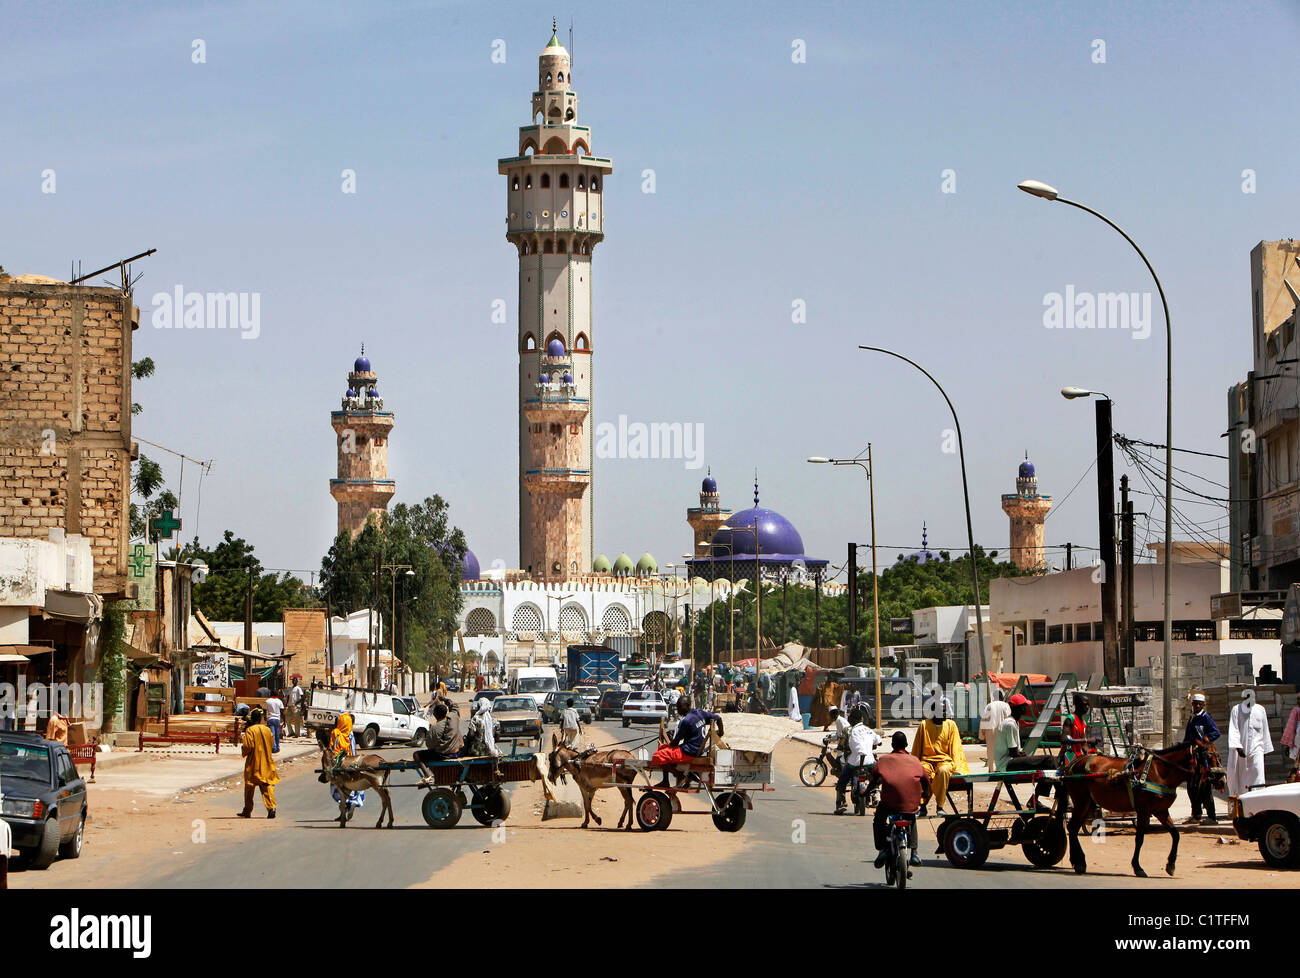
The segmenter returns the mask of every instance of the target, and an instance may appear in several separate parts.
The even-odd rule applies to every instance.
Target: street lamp
[[[551,639],[552,633],[551,629],[550,602],[555,601],[558,603],[574,597],[573,593],[560,596],[546,595],[547,601],[546,607],[547,613],[547,638],[546,653],[552,664],[554,660],[551,650]],[[532,660],[530,666],[535,664]]]
[[[390,638],[393,646],[390,652],[395,668],[398,661],[398,640],[399,632],[397,620],[396,581],[398,571],[404,571],[403,580],[416,576],[410,565],[402,564],[383,564],[380,569],[390,571],[391,589],[390,599],[392,611],[393,625],[393,634]],[[401,682],[401,691],[405,693],[405,676],[404,671],[405,661],[404,656],[400,659],[402,663]],[[378,650],[376,650],[376,669],[378,666]],[[403,597],[405,586],[405,582],[403,588]],[[382,619],[380,625],[382,629]]]
[[[808,457],[807,461],[814,464],[855,465],[863,469],[866,474],[869,486],[873,588],[873,617],[875,681],[875,707],[876,725],[880,726],[882,722],[881,704],[882,696],[878,590],[877,552],[875,536],[874,501],[874,483],[872,450],[870,442],[867,447],[867,457],[865,464],[860,457],[849,459],[835,459],[819,456]],[[855,620],[851,625],[850,631],[856,633],[857,623]],[[849,581],[850,588],[856,588],[856,581]],[[856,610],[856,596],[850,604]],[[856,567],[856,554],[853,560]],[[978,590],[976,596],[978,601]]]
[[[904,361],[922,372],[940,392],[949,408],[955,424],[958,443],[968,540],[975,608],[975,618],[981,673],[987,675],[988,670],[983,633],[980,592],[975,547],[971,517],[968,485],[964,455],[964,446],[960,424],[956,411],[946,392],[934,377],[916,362],[902,355],[887,349],[860,345],[860,349],[883,353]]]
[[[1166,297],[1159,279],[1152,265],[1133,239],[1120,227],[1102,214],[1080,203],[1061,197],[1055,188],[1036,180],[1026,180],[1017,185],[1022,191],[1049,201],[1060,202],[1089,213],[1115,230],[1139,255],[1152,277],[1160,296],[1166,325],[1166,409],[1165,506],[1163,666],[1164,677],[1162,703],[1163,711],[1163,742],[1169,744],[1171,737],[1171,646],[1172,612],[1171,596],[1172,586],[1172,441],[1172,329]]]

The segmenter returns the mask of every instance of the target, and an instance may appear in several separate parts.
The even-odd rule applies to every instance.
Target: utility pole
[[[1125,475],[1121,478],[1122,548],[1121,552],[1122,570],[1122,613],[1123,629],[1121,643],[1121,666],[1131,667],[1135,665],[1134,626],[1134,542],[1135,523],[1133,504],[1129,496],[1129,477]]]
[[[857,600],[857,544],[849,541],[847,558],[848,578],[848,639],[850,654],[850,661],[853,661],[856,649],[857,625],[858,621]]]
[[[1112,440],[1112,403],[1110,399],[1099,397],[1095,401],[1098,472],[1099,537],[1103,576],[1101,582],[1101,592],[1103,635],[1103,671],[1111,683],[1119,683],[1121,675],[1117,624],[1118,610],[1116,560],[1114,483]]]
[[[818,649],[822,648],[821,639],[821,623],[820,608],[821,586],[821,572],[820,568],[815,573],[815,644]]]
[[[1065,545],[1065,568],[1067,571],[1072,569],[1072,543],[1068,542]]]

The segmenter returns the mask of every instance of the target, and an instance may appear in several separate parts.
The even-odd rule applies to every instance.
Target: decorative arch
[[[494,615],[489,609],[480,607],[470,610],[466,618],[465,631],[466,636],[481,636],[496,635],[496,620]]]
[[[524,603],[515,609],[512,619],[512,630],[516,632],[527,632],[540,633],[543,629],[543,619],[541,611],[537,605],[530,603]]]
[[[625,633],[631,630],[631,616],[627,609],[621,604],[612,604],[605,611],[602,618],[602,627],[604,631],[612,633]]]
[[[544,254],[552,254],[554,251],[553,239],[547,238],[542,249]]]
[[[573,109],[570,106],[565,113],[565,122],[571,122],[575,118],[575,114]]]
[[[536,351],[537,347],[536,338],[530,330],[525,335],[522,341],[521,348],[521,352],[531,352]]]
[[[593,174],[590,181],[590,190],[593,192],[599,192],[599,181],[597,176]]]
[[[542,173],[540,180],[540,187],[543,189],[550,189],[550,175],[547,173]]]
[[[559,340],[568,350],[568,344],[565,339],[565,338],[559,331],[553,330],[546,338],[546,345],[549,349],[550,342],[553,340]]]
[[[562,189],[568,189],[570,184],[569,175],[566,173],[561,173],[559,181],[559,187]]]
[[[575,339],[574,346],[574,350],[584,352],[590,349],[589,341],[585,332],[580,332]]]
[[[579,173],[577,184],[577,189],[581,190],[585,189],[585,179],[583,175]]]
[[[567,254],[568,250],[568,245],[566,239],[559,239],[557,243],[557,253],[562,254]]]
[[[575,154],[580,148],[583,154],[587,155],[591,155],[591,150],[584,137],[578,137],[574,143],[574,150]]]
[[[578,603],[570,602],[561,607],[558,620],[559,630],[563,632],[586,632],[588,628],[586,611]]]
[[[517,174],[512,177],[511,182],[511,190],[516,191],[520,189],[520,185],[518,176]]]
[[[553,137],[546,142],[543,152],[546,155],[566,155],[567,149],[563,140],[559,137]]]
[[[538,150],[538,143],[530,136],[523,141],[520,150],[520,155],[530,155]]]

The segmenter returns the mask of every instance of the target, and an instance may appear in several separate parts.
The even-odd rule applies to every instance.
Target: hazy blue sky
[[[315,569],[335,530],[335,449],[329,419],[363,340],[397,420],[389,458],[401,501],[441,492],[484,566],[516,563],[516,251],[504,240],[505,190],[495,160],[514,154],[553,14],[575,24],[574,81],[595,154],[613,157],[605,241],[595,254],[597,421],[703,422],[705,455],[729,506],[748,506],[757,465],[764,501],[799,526],[810,554],[842,562],[846,539],[868,540],[862,473],[805,464],[808,454],[852,454],[874,442],[880,543],[915,548],[925,519],[933,547],[965,545],[957,457],[940,451],[948,417],[940,396],[906,364],[855,350],[859,342],[887,346],[921,361],[947,388],[963,418],[977,540],[1005,551],[1009,529],[999,504],[1026,449],[1037,463],[1043,491],[1061,500],[1093,461],[1093,410],[1056,392],[1071,383],[1112,393],[1118,431],[1163,441],[1163,327],[1157,302],[1149,340],[1118,331],[1049,331],[1043,324],[1045,294],[1151,290],[1145,268],[1116,234],[1082,212],[1026,197],[1015,183],[1036,176],[1113,217],[1142,244],[1166,284],[1175,328],[1175,444],[1222,452],[1226,388],[1250,367],[1249,249],[1300,230],[1294,73],[1300,18],[1296,2],[1124,3],[627,4],[377,3],[0,4],[0,82],[5,136],[0,161],[0,262],[11,272],[65,276],[74,257],[88,269],[154,246],[159,253],[138,265],[136,357],[152,356],[159,373],[137,387],[137,435],[214,463],[198,498],[198,470],[184,474],[184,534],[211,542],[227,527],[253,541],[267,566]],[[704,474],[675,461],[609,460],[597,462],[597,551],[676,559],[692,540],[683,518]],[[261,293],[261,336],[151,328],[151,296],[176,289]],[[1096,489],[1090,476],[1048,522],[1048,543],[1096,546]],[[1223,509],[1186,506],[1211,527],[1227,522]],[[491,324],[492,300],[505,298],[511,324]],[[145,446],[178,486],[177,461]],[[1188,465],[1226,483],[1224,462]],[[342,169],[357,171],[357,194],[340,192]],[[642,170],[655,170],[657,193],[642,194]],[[956,194],[941,193],[943,170],[956,171]],[[55,170],[57,193],[41,193],[43,170]],[[193,40],[206,42],[206,64],[191,63]],[[807,63],[791,63],[794,40],[806,41]],[[1257,193],[1241,192],[1245,169],[1257,172]],[[806,302],[807,323],[791,323],[793,301]],[[491,62],[494,39],[506,41],[506,63]]]

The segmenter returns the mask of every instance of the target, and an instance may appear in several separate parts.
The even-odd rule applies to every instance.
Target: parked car
[[[639,690],[629,694],[623,705],[621,714],[623,727],[627,727],[632,723],[652,722],[656,723],[661,719],[666,721],[669,715],[666,701],[661,693],[653,690]]]
[[[629,697],[631,691],[614,688],[605,691],[602,695],[596,710],[597,719],[602,720],[606,719],[621,718],[624,701]]]
[[[529,695],[508,695],[494,698],[492,714],[498,725],[499,732],[496,736],[500,739],[536,739],[540,746],[542,739],[542,715],[534,698]]]
[[[461,692],[461,683],[459,679],[451,678],[443,680],[447,692]]]
[[[581,685],[576,687],[574,691],[580,696],[584,702],[594,710],[600,702],[602,692],[597,686],[591,685]]]
[[[383,742],[408,742],[427,743],[429,722],[414,698],[375,691],[340,687],[315,687],[310,691],[307,707],[307,724],[319,739],[327,738],[341,712],[350,712],[354,718],[353,728],[359,747],[373,749]]]
[[[75,859],[81,854],[87,810],[86,788],[65,745],[46,740],[37,733],[7,732],[0,734],[0,815],[11,831],[13,848],[19,851],[25,863],[34,869],[45,869],[58,857]]]
[[[543,722],[548,723],[558,723],[560,719],[560,713],[566,708],[566,704],[569,699],[573,700],[575,709],[582,723],[591,723],[594,719],[594,712],[592,708],[576,690],[570,690],[550,693],[540,708]]]
[[[1230,812],[1235,830],[1239,838],[1248,841],[1257,841],[1262,858],[1271,867],[1281,869],[1300,868],[1300,783],[1284,783],[1255,789],[1229,799]]]

